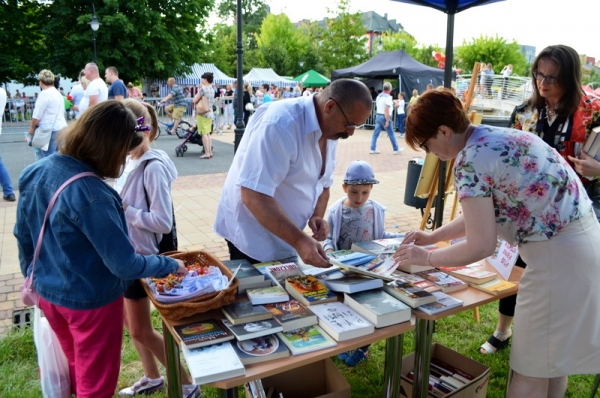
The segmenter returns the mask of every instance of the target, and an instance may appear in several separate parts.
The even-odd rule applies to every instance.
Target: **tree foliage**
[[[475,62],[491,63],[498,74],[504,65],[513,64],[513,75],[525,75],[527,64],[525,56],[522,54],[520,45],[513,41],[509,43],[504,39],[497,36],[494,37],[482,36],[475,38],[470,42],[463,41],[463,43],[456,51],[456,66],[464,71],[471,71]]]
[[[383,51],[392,51],[403,50],[413,58],[419,62],[428,66],[437,67],[438,62],[433,59],[432,52],[434,51],[438,52],[443,50],[441,48],[435,45],[419,45],[415,37],[404,31],[398,32],[386,32],[382,37]]]
[[[243,42],[248,44],[247,50],[252,50],[257,48],[256,36],[259,32],[263,21],[266,17],[268,8],[264,0],[242,0],[242,15],[243,31],[246,35],[247,41]],[[234,26],[236,26],[237,4],[237,0],[221,0],[217,8],[217,12],[219,17],[224,20],[228,19],[232,21]]]
[[[96,34],[97,62],[101,70],[109,66],[116,66],[124,80],[133,80],[141,78],[163,78],[180,75],[189,71],[189,67],[200,60],[207,51],[211,36],[203,27],[214,0],[106,0],[97,4],[96,15],[101,25]],[[53,66],[55,72],[65,75],[76,76],[86,63],[93,61],[92,31],[89,24],[92,16],[92,9],[89,2],[78,0],[56,0],[48,6],[44,19],[39,22],[48,47],[48,63]]]
[[[290,76],[301,73],[299,62],[304,59],[304,55],[306,52],[306,46],[310,43],[302,37],[302,32],[294,27],[286,14],[269,14],[263,21],[257,40],[258,48],[262,54],[264,61],[264,65],[274,69],[278,74]]]
[[[365,46],[365,28],[362,23],[361,12],[353,13],[349,13],[349,0],[339,0],[336,17],[327,20],[327,27],[323,35],[320,52],[324,67],[328,73],[335,69],[344,68],[359,64],[363,62],[367,59],[367,52]],[[328,9],[328,14],[334,14],[335,11]]]

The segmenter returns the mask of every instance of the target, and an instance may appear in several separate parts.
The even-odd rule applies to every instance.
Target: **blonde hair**
[[[38,80],[45,84],[46,85],[54,85],[55,75],[49,70],[44,69],[38,73]]]
[[[89,86],[90,81],[84,76],[83,75],[80,79],[80,81],[82,85],[83,86],[87,87],[88,84]]]
[[[129,109],[133,112],[136,118],[143,117],[145,118],[145,125],[150,126],[151,130],[149,136],[150,142],[153,142],[156,138],[158,134],[158,119],[157,114],[155,110],[150,104],[146,103],[133,99],[125,99],[120,101]]]
[[[173,83],[173,84],[175,83],[175,79],[174,77],[170,77],[169,79],[168,77],[167,83]]]

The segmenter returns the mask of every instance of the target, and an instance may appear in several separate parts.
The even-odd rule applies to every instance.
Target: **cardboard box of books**
[[[344,377],[330,358],[301,367],[295,369],[262,379],[263,389],[268,392],[271,387],[275,387],[273,397],[279,397],[280,392],[286,398],[351,398],[350,386]],[[310,383],[299,383],[298,380],[310,380]]]
[[[433,343],[431,352],[429,390],[428,396],[436,398],[442,397],[455,398],[485,398],[489,380],[490,367],[482,364],[438,343]],[[411,378],[414,365],[414,352],[403,357],[402,363],[401,384],[400,394],[405,397],[412,397],[413,382]]]

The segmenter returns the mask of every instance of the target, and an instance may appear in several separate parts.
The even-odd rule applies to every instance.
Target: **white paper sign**
[[[507,281],[514,266],[518,257],[518,248],[510,245],[502,239],[498,238],[496,248],[493,255],[485,259],[497,270],[497,272]]]

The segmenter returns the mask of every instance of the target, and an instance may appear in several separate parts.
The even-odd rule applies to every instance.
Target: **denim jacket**
[[[163,277],[177,269],[177,263],[172,259],[156,255],[144,256],[136,254],[128,236],[127,226],[121,200],[118,194],[102,180],[92,177],[84,177],[73,182],[60,194],[47,221],[40,254],[34,272],[33,285],[40,296],[54,304],[72,309],[94,309],[108,304],[120,297],[133,279],[152,276]],[[56,154],[31,164],[23,171],[19,179],[20,195],[17,210],[17,220],[13,231],[18,243],[21,271],[24,276],[30,273],[34,249],[48,204],[59,186],[69,178],[83,171],[94,171],[89,166],[70,156]]]

